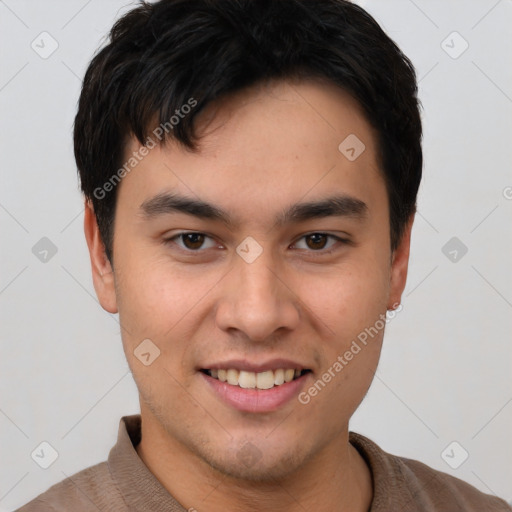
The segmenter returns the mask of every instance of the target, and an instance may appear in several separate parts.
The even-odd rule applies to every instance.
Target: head
[[[422,169],[421,126],[414,66],[363,9],[344,0],[283,0],[278,2],[247,0],[164,0],[129,11],[112,29],[109,43],[94,57],[86,73],[75,123],[75,154],[87,207],[85,223],[96,291],[105,310],[119,313],[124,349],[140,393],[141,410],[194,456],[225,474],[257,480],[287,474],[314,457],[348,427],[348,421],[368,390],[380,355],[386,311],[397,306],[406,281],[410,234]],[[235,407],[219,397],[208,381],[207,371],[223,368],[228,360],[234,365],[293,365],[308,372],[300,378],[302,396],[268,410]],[[151,364],[145,365],[137,356],[142,340],[150,356]],[[250,465],[244,461],[244,445],[259,454]]]

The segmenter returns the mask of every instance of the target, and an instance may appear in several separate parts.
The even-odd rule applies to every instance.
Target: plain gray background
[[[413,237],[410,271],[402,310],[388,326],[380,365],[372,389],[351,422],[351,429],[372,438],[387,451],[423,461],[430,466],[462,478],[483,491],[512,500],[512,384],[511,310],[512,306],[512,240],[509,232],[512,213],[512,35],[512,0],[376,0],[362,3],[411,59],[417,70],[423,108],[425,167]],[[139,412],[138,397],[122,348],[117,316],[104,312],[95,298],[83,230],[83,209],[72,151],[72,124],[82,78],[88,62],[116,18],[134,4],[121,0],[4,0],[0,2],[0,130],[1,158],[0,221],[1,233],[0,290],[1,331],[0,390],[1,467],[0,472],[0,511],[12,510],[71,474],[105,459],[116,440],[120,416]],[[46,440],[59,455],[48,469],[41,468],[30,456]]]

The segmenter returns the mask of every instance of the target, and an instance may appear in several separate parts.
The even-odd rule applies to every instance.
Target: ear
[[[410,249],[411,234],[414,217],[414,213],[410,218],[405,228],[400,241],[397,247],[392,254],[390,288],[387,309],[396,309],[400,303],[402,294],[406,284]]]
[[[118,311],[115,290],[114,275],[113,270],[105,252],[105,247],[101,238],[96,218],[92,204],[89,200],[85,200],[84,231],[89,251],[91,264],[93,282],[96,294],[102,307],[110,313],[117,313]]]

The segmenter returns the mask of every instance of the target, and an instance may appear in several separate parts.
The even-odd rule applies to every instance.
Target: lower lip
[[[211,388],[224,402],[241,411],[248,412],[271,412],[276,410],[291,400],[300,393],[305,384],[306,380],[312,373],[309,372],[292,381],[266,390],[250,389],[246,389],[220,381],[200,371],[200,374]]]

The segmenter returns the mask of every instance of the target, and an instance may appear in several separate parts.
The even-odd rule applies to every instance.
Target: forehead
[[[189,196],[214,201],[223,197],[225,209],[229,209],[229,203],[261,217],[273,204],[280,204],[285,199],[313,199],[337,188],[340,192],[372,202],[372,195],[385,194],[384,183],[377,161],[376,134],[367,121],[358,102],[347,93],[332,84],[312,81],[287,82],[261,84],[217,101],[198,114],[196,119],[198,150],[194,152],[185,149],[171,139],[151,150],[123,180],[121,188],[125,188],[131,202],[139,206],[150,197],[172,189]],[[125,159],[140,149],[140,143],[132,138],[126,148]]]

